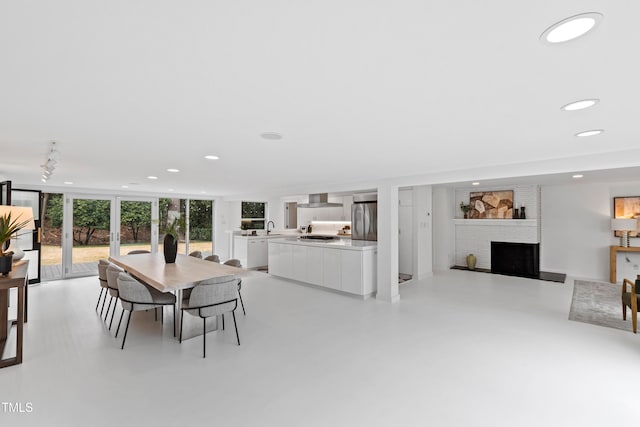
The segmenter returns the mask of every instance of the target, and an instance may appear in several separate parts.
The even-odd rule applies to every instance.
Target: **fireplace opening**
[[[492,273],[531,278],[538,278],[540,275],[539,262],[539,243],[527,243],[501,242],[491,241],[491,273]]]

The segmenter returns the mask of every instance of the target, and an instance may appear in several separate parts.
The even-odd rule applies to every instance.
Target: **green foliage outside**
[[[151,202],[135,201],[123,201],[121,204],[121,219],[120,217],[121,224],[125,225],[131,232],[135,243],[137,243],[140,230],[143,229],[149,229],[151,225],[150,221],[151,215]]]
[[[73,208],[74,216],[74,225],[73,238],[75,243],[79,245],[89,245],[96,230],[108,230],[110,226],[110,204],[109,200],[75,199]],[[151,227],[151,203],[140,201],[122,201],[121,206],[121,224],[130,230],[135,241],[138,242],[138,236],[141,230]],[[190,239],[208,241],[212,240],[212,202],[208,200],[189,200],[190,214]],[[169,224],[169,211],[177,211],[178,215],[176,223],[181,238],[184,238],[184,232],[186,225],[186,199],[179,199],[159,198],[159,206],[160,228],[163,233]],[[47,194],[46,209],[46,215],[49,219],[51,228],[61,228],[63,224],[63,201],[62,194],[52,194]]]

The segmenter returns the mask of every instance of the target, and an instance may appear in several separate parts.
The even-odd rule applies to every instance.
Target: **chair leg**
[[[108,293],[108,290],[106,288],[102,288],[106,291],[104,297],[103,302],[101,307],[100,316],[102,316]]]
[[[180,330],[179,337],[179,341],[181,344],[182,340],[183,322],[184,318],[184,312],[182,312],[181,315]]]
[[[123,309],[121,313],[120,319],[118,325],[115,336],[117,338],[121,325],[122,320],[125,310]]]
[[[622,314],[623,320],[627,321],[626,320],[627,308],[625,304],[624,303],[623,301],[622,306]]]
[[[117,306],[117,302],[118,302],[119,297],[120,296],[116,297],[116,301],[115,301],[113,310],[109,326],[109,330],[111,330],[114,317]]]
[[[637,312],[633,312],[632,310],[632,322],[633,332],[636,333],[637,333]]]
[[[157,321],[158,320],[157,307],[154,309],[155,321]]]
[[[164,321],[163,323],[164,315],[164,306],[161,306],[160,309],[160,313],[161,325],[163,325]]]
[[[173,308],[173,335],[175,338],[176,334],[176,305],[174,304],[172,304]]]
[[[236,320],[235,315],[235,311],[232,311],[232,313],[234,324],[236,334],[238,345],[240,345],[239,335],[238,332]]]
[[[246,315],[245,307],[244,306],[242,297],[240,291],[240,289],[238,289],[238,294],[240,299],[241,305],[243,312],[244,315]]]
[[[111,307],[114,297],[111,296],[109,302],[105,315],[104,320],[106,324],[107,318],[108,318]]]
[[[133,312],[129,312],[129,313],[125,329],[123,340],[122,344],[121,349],[123,349],[125,344],[126,339],[129,325],[132,313]]]
[[[203,358],[206,358],[206,318],[203,318]]]
[[[97,303],[95,308],[96,312],[97,312],[99,304],[103,296],[103,293],[105,289],[101,287],[101,289]]]
[[[221,316],[222,318],[222,329],[224,332],[225,328],[225,321],[224,312]]]

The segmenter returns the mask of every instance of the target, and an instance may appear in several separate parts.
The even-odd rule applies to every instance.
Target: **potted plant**
[[[464,202],[461,202],[460,205],[460,209],[461,209],[463,213],[463,216],[466,220],[468,217],[468,213],[470,210],[470,205],[468,204],[464,204]]]
[[[177,218],[170,223],[168,225],[165,231],[164,243],[163,248],[165,260],[166,263],[175,263],[175,261],[177,254],[179,237],[177,223]]]
[[[0,218],[0,272],[2,275],[6,275],[11,271],[12,265],[12,260],[13,252],[5,252],[4,249],[6,242],[10,240],[13,235],[29,224],[30,219],[20,220],[20,215],[16,218],[12,218],[11,212],[3,214]]]

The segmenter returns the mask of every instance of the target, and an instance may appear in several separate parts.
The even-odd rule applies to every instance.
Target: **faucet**
[[[269,228],[269,224],[273,225],[274,229],[275,227],[275,226],[274,222],[270,220],[270,222],[269,220],[266,227],[267,231],[267,235],[269,234],[271,230]]]

